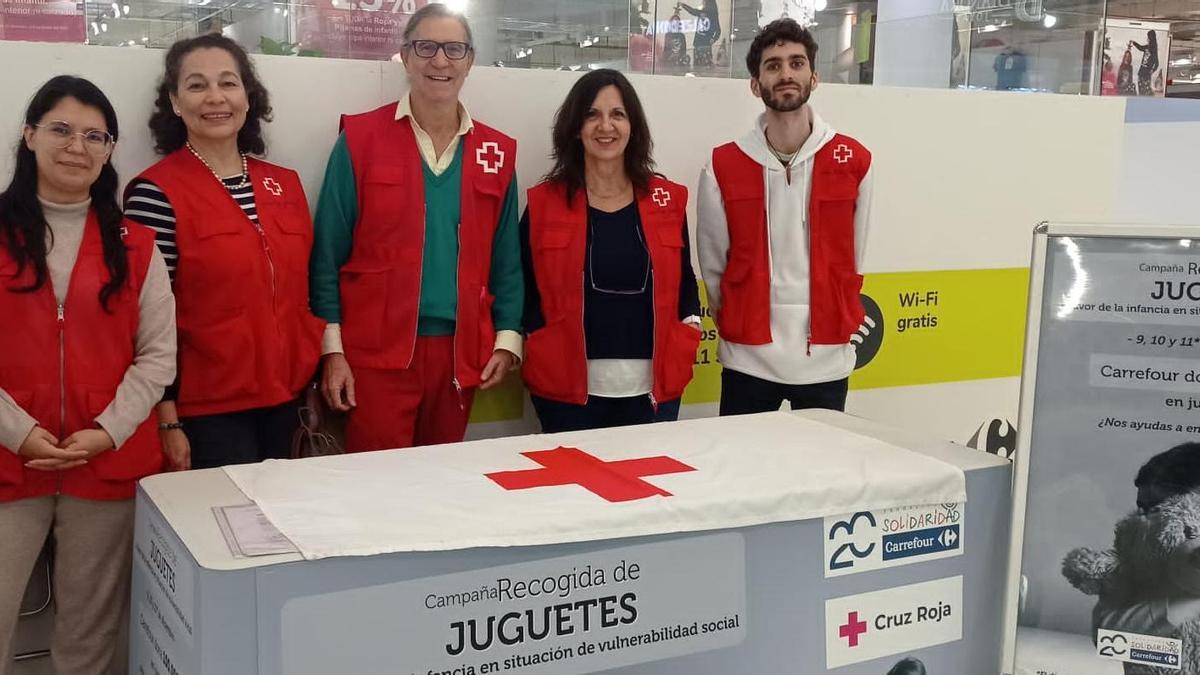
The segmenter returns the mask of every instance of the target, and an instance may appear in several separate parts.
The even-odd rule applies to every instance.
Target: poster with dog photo
[[[1025,372],[1017,460],[1017,502],[1024,488],[1024,512],[1015,516],[1018,529],[1023,522],[1023,543],[1014,549],[1021,571],[1010,578],[1010,599],[1015,600],[1015,674],[1100,675],[1200,674],[1200,442],[1200,228],[1170,228],[1170,236],[1148,237],[1131,230],[1076,227],[1051,228],[1037,239],[1044,247],[1044,265],[1036,254]]]
[[[1104,41],[1101,52],[1100,83],[1101,96],[1143,96],[1166,97],[1167,75],[1170,50],[1170,23],[1110,18],[1105,23]]]

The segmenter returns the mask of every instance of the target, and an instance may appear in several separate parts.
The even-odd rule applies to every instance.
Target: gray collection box
[[[1000,664],[1004,579],[1009,537],[1010,469],[1006,460],[839,413],[812,411],[797,414],[957,465],[965,471],[968,503],[925,505],[739,528],[545,546],[470,549],[306,560],[295,554],[242,558],[232,556],[211,509],[249,501],[219,469],[162,475],[143,480],[138,490],[131,620],[131,672],[140,675],[312,675],[323,674],[466,675],[495,672],[543,675],[607,672],[623,675],[710,675],[795,673],[993,675]]]

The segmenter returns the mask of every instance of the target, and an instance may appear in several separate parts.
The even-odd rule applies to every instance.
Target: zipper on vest
[[[426,206],[422,203],[420,216],[422,225],[421,232],[421,237],[419,249],[421,252],[418,265],[418,281],[417,298],[418,304],[416,321],[414,321],[413,338],[409,354],[406,360],[407,367],[411,367],[415,356],[416,342],[419,336],[417,326],[419,324],[420,300],[423,284],[424,245],[426,224]],[[453,353],[452,355],[452,373],[454,368]],[[457,346],[452,342],[452,350]],[[458,329],[456,320],[455,335]],[[460,246],[460,257],[461,255],[461,244]]]
[[[453,375],[452,379],[452,383],[456,391],[459,402],[460,410],[465,410],[465,402],[463,394],[463,390],[461,386],[457,377]]]
[[[812,327],[815,315],[814,311],[815,303],[812,280],[814,275],[812,262],[813,258],[813,234],[814,224],[812,218],[813,191],[815,179],[815,161],[807,188],[807,197],[805,205],[804,223],[808,240],[807,252],[808,260],[809,290],[809,305],[810,313],[806,344],[806,356],[811,356],[812,336]]]
[[[456,322],[455,329],[452,335],[452,352],[451,356],[452,374],[452,382],[457,394],[460,410],[466,410],[462,387],[457,377],[457,367],[458,363],[457,352],[457,334],[460,327],[457,320],[458,310],[458,290],[456,286]],[[456,241],[458,245],[458,259],[456,263],[456,275],[461,283],[461,275],[459,271],[462,263],[461,218],[456,227]],[[418,316],[419,314],[419,300],[420,296],[418,291]],[[414,351],[416,342],[414,337]],[[422,241],[422,254],[424,243]],[[418,289],[420,292],[420,280]]]
[[[276,272],[270,247],[261,223],[256,222],[254,225],[256,230],[259,234],[268,265],[270,277],[272,294],[272,305],[273,309],[277,309],[277,295]]]
[[[58,303],[57,308],[57,321],[59,349],[59,378],[60,412],[58,435],[59,443],[65,438],[66,422],[66,394],[65,371],[65,303]],[[56,494],[61,494],[63,483],[63,473],[60,469],[56,474]]]
[[[652,343],[651,366],[651,390],[648,394],[653,413],[657,414],[658,408],[658,402],[654,394],[654,387],[657,380],[656,363],[657,341],[657,328],[660,320],[657,302],[654,297],[654,292],[659,292],[659,286],[654,283],[650,299],[652,306]],[[646,225],[639,212],[639,226],[643,231],[643,241],[645,245],[648,262],[651,268],[651,277],[653,282],[653,260],[649,243],[649,234],[646,230]]]

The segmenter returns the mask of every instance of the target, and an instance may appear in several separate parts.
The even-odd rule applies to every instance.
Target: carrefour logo
[[[948,551],[957,548],[960,537],[958,524],[942,528],[934,528],[896,535],[888,535],[883,538],[884,551],[882,559],[887,560],[912,556],[918,556]]]
[[[911,653],[915,650],[962,639],[962,577],[958,576],[826,601],[826,640],[827,668],[831,668],[902,653]]]
[[[825,543],[826,577],[832,577],[885,568],[926,560],[939,559],[962,554],[964,521],[963,516],[963,504],[938,504],[933,505],[858,512],[850,515],[825,519],[826,532]]]

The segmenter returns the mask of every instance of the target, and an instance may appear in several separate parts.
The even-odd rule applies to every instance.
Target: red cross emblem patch
[[[854,154],[852,149],[848,146],[844,144],[839,144],[835,149],[833,154],[836,161],[840,164],[845,164],[852,158]]]
[[[659,207],[665,207],[671,202],[671,194],[660,186],[656,188],[652,195],[652,199]]]
[[[483,143],[476,150],[476,161],[482,168],[484,173],[493,174],[497,174],[504,163],[505,153],[501,150],[496,142],[489,141]]]

